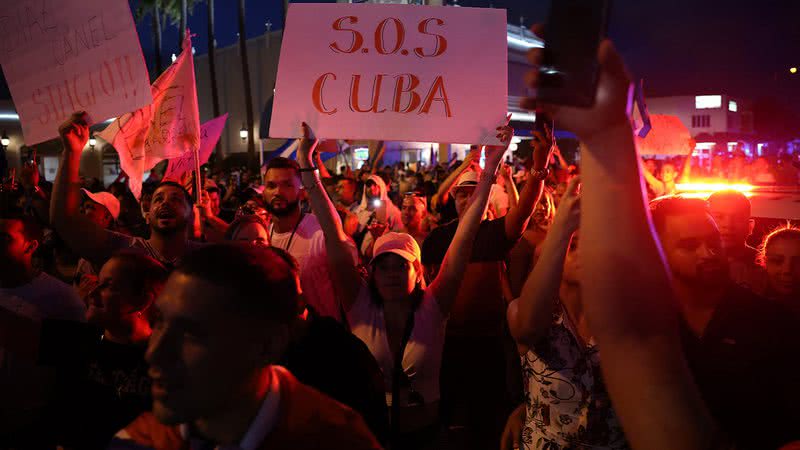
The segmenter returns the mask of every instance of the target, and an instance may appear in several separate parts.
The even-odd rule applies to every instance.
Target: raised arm
[[[582,160],[581,248],[581,284],[587,287],[582,294],[590,329],[598,342],[604,379],[615,408],[631,446],[637,450],[710,449],[717,438],[713,421],[701,398],[683,355],[678,325],[678,314],[666,265],[654,235],[641,178],[639,163],[630,123],[626,113],[627,96],[632,86],[623,61],[609,40],[600,45],[598,55],[601,71],[595,105],[585,109],[540,104],[533,99],[523,100],[523,106],[529,109],[537,106],[552,114],[558,123],[576,134],[586,145]],[[538,66],[543,55],[538,48],[529,53],[532,65]],[[538,70],[533,70],[526,79],[533,88],[538,83]]]
[[[694,152],[693,146],[689,151],[684,161],[681,173],[678,181],[682,183],[691,183],[692,156]]]
[[[319,170],[320,178],[324,179],[332,177],[327,168],[324,164],[321,158],[321,153],[318,151],[314,153],[314,159],[316,166]]]
[[[447,202],[451,189],[461,174],[469,168],[473,163],[479,159],[480,155],[480,150],[471,150],[461,165],[446,178],[441,184],[436,194],[431,199],[431,207],[433,211],[436,211],[439,205],[443,205]]]
[[[114,250],[111,243],[112,234],[85,217],[79,210],[81,199],[80,190],[79,169],[81,153],[89,137],[88,116],[82,112],[74,114],[59,127],[63,150],[54,185],[50,207],[50,222],[56,231],[76,254],[98,265],[110,257]]]
[[[337,290],[336,294],[346,311],[350,309],[355,301],[362,283],[360,274],[353,259],[352,249],[347,236],[344,231],[337,211],[327,195],[316,170],[309,170],[315,168],[313,164],[313,155],[318,142],[309,126],[303,122],[302,127],[302,136],[297,151],[297,160],[301,169],[302,183],[309,196],[312,209],[319,222],[325,236],[326,248],[330,272]]]
[[[511,241],[517,241],[526,228],[531,215],[542,194],[545,179],[548,174],[546,170],[549,162],[552,150],[552,140],[547,136],[536,130],[533,141],[534,151],[532,156],[533,162],[531,173],[524,186],[517,206],[510,209],[505,221],[506,237]]]
[[[370,174],[375,175],[379,168],[379,161],[382,161],[386,148],[385,141],[378,141],[376,145],[378,146],[378,150],[373,161],[372,161]]]
[[[504,127],[498,127],[498,136],[506,146],[494,147],[487,147],[485,169],[470,201],[470,205],[460,220],[454,237],[444,257],[437,275],[429,288],[437,300],[441,310],[444,314],[448,314],[458,292],[464,271],[472,255],[473,244],[476,237],[487,206],[490,192],[500,162],[513,134],[513,129],[506,124]]]
[[[525,283],[519,298],[513,301],[508,310],[508,321],[511,333],[518,343],[531,347],[544,337],[552,323],[554,308],[557,302],[565,259],[572,235],[577,230],[579,223],[578,177],[574,177],[569,183],[550,230],[542,244],[541,256]]]
[[[500,174],[503,178],[506,189],[509,199],[509,208],[516,208],[519,203],[519,193],[517,189],[516,184],[513,178],[513,167],[509,165],[505,164],[500,168]]]
[[[643,175],[645,180],[657,197],[664,195],[666,191],[664,183],[655,176],[648,171],[644,165],[643,157],[639,156],[638,161],[639,166],[639,170]]]

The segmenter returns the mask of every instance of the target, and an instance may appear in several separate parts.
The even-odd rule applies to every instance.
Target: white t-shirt
[[[271,245],[285,250],[297,260],[299,267],[300,280],[305,300],[310,305],[321,315],[331,317],[341,322],[341,316],[336,299],[332,280],[330,276],[324,235],[317,218],[312,214],[305,214],[295,232],[277,233],[270,225]],[[357,261],[357,251],[354,244],[351,244],[354,265]]]
[[[411,382],[411,388],[422,396],[426,404],[438,401],[440,397],[439,382],[447,318],[441,311],[440,307],[430,291],[426,290],[422,301],[414,314],[414,326],[404,352],[402,361],[403,369]],[[383,308],[371,301],[369,287],[363,286],[355,303],[347,314],[352,333],[365,343],[379,364],[383,373],[387,405],[392,405],[392,379],[394,371],[394,358],[387,339]],[[400,388],[401,406],[409,406],[409,388]]]
[[[15,288],[0,288],[0,297],[16,297],[34,306],[42,319],[57,319],[79,321],[85,321],[86,308],[75,289],[71,286],[47,274],[42,272],[29,283]]]

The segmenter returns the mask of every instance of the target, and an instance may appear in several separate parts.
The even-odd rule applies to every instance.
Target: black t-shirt
[[[740,449],[775,449],[790,441],[800,440],[800,355],[800,323],[785,309],[745,289],[732,284],[715,312],[702,337],[698,338],[684,325],[683,330],[684,348],[689,365],[703,397],[713,416],[726,434],[734,439]]]
[[[385,443],[388,436],[388,416],[383,379],[380,367],[366,345],[335,320],[329,317],[321,317],[310,311],[305,332],[293,342],[283,360],[283,364],[299,381],[316,389],[360,413],[373,433],[380,441]]]
[[[505,230],[505,217],[493,220],[482,221],[473,246],[473,250],[470,262],[484,262],[503,261],[515,243],[507,238]],[[440,265],[455,235],[459,221],[455,220],[433,229],[423,243],[421,250],[422,256],[422,264],[427,265]]]
[[[66,321],[44,320],[42,326],[39,360],[41,364],[56,366],[59,372],[55,400],[50,408],[49,419],[51,429],[55,431],[59,444],[71,448],[88,449],[105,449],[113,435],[142,413],[151,409],[152,402],[150,388],[151,382],[147,374],[148,366],[144,359],[145,345],[124,345],[101,339],[102,330],[87,324]]]

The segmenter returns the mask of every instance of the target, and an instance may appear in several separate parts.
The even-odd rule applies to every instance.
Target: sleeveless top
[[[526,418],[522,436],[523,448],[529,450],[603,449],[629,449],[628,445],[617,417],[613,409],[601,375],[599,354],[592,338],[584,345],[560,302],[554,315],[554,321],[547,334],[537,345],[521,357],[526,408]]]

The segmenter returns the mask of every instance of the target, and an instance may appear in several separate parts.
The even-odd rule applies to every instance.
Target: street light
[[[97,142],[93,134],[91,134],[91,135],[88,142],[91,149],[93,150],[95,147]]]
[[[0,138],[0,144],[4,150],[8,147],[10,143],[10,140],[5,131],[4,129],[2,135]]]
[[[248,131],[243,123],[242,127],[239,132],[242,143],[246,143],[248,138]]]

